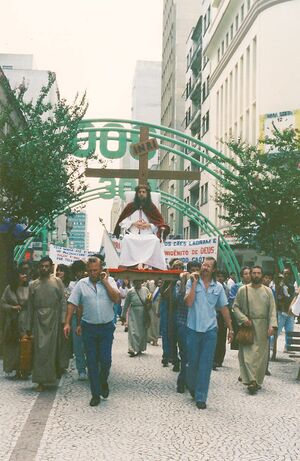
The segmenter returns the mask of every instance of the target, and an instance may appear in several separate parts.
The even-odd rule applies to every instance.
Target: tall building
[[[132,91],[132,95],[131,118],[134,120],[143,121],[155,124],[160,124],[161,98],[161,62],[155,61],[137,61],[133,80]],[[134,169],[138,168],[138,161],[136,160],[127,152],[125,156],[121,160],[121,167]],[[158,153],[149,161],[149,167],[158,163]]]
[[[161,62],[155,61],[137,61],[133,80],[132,93],[132,99],[131,116],[133,120],[142,121],[160,125],[161,101]],[[111,230],[113,230],[124,204],[119,197],[115,197],[113,201],[111,215]],[[138,161],[131,156],[128,151],[120,161],[120,165],[122,169],[138,169]],[[156,151],[155,155],[150,159],[148,164],[149,168],[154,168],[158,163],[158,154]],[[131,187],[133,187],[134,182],[131,180],[125,182]]]
[[[24,97],[26,102],[27,101],[33,100],[34,103],[39,96],[41,88],[47,84],[49,71],[36,69],[33,55],[29,54],[0,54],[0,64],[9,82],[12,89],[13,90],[17,88],[21,85],[25,85],[27,89]],[[48,101],[54,104],[57,100],[57,82],[52,87],[48,95]]]
[[[185,107],[184,100],[182,96],[185,90],[186,56],[186,44],[190,31],[200,14],[200,4],[199,0],[164,0],[163,13],[163,37],[162,70],[161,107],[161,124],[168,127],[182,131],[184,131]],[[171,229],[171,234],[176,235],[183,233],[183,219],[180,213],[162,205],[162,212]],[[170,171],[179,170],[183,170],[183,160],[174,154],[169,154],[164,151],[160,151],[160,165],[161,169]],[[160,182],[160,189],[173,195],[183,198],[183,181],[164,180]]]
[[[254,145],[260,137],[271,132],[274,123],[279,129],[289,126],[300,128],[300,98],[298,77],[300,69],[297,26],[300,15],[300,1],[294,0],[203,0],[200,13],[190,37],[194,34],[202,23],[202,53],[198,57],[201,68],[201,87],[196,80],[191,84],[199,93],[200,125],[195,135],[200,137],[206,143],[229,156],[233,155],[223,142],[233,138],[239,138]],[[224,234],[228,236],[228,223],[220,218],[224,212],[214,201],[216,180],[204,170],[200,172],[198,200],[193,196],[187,183],[184,192],[186,201],[194,201],[202,213],[210,219]],[[186,103],[186,110],[194,103],[195,94],[190,90]],[[186,218],[185,223],[185,235],[193,235],[193,230]],[[192,64],[191,60],[186,75],[186,84],[189,80]],[[187,132],[193,135],[192,121],[186,128]],[[190,51],[188,46],[186,54],[189,55]]]
[[[68,242],[69,246],[73,248],[84,250],[88,249],[87,230],[87,220],[86,211],[81,211],[83,212],[74,213],[71,218],[72,224],[70,227]]]

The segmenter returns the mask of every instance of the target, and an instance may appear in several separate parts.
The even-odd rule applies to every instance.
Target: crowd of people
[[[47,385],[57,385],[57,380],[69,367],[70,358],[74,358],[79,380],[89,379],[92,396],[90,406],[96,406],[110,394],[108,381],[112,360],[112,348],[116,323],[120,321],[128,335],[128,356],[133,359],[146,351],[147,345],[158,346],[160,337],[162,348],[161,367],[172,366],[174,372],[178,373],[176,390],[179,394],[189,391],[198,409],[206,409],[211,373],[223,365],[228,341],[233,349],[238,349],[239,369],[239,380],[247,387],[249,394],[256,394],[261,388],[265,375],[270,373],[268,369],[270,350],[276,346],[277,337],[283,329],[287,332],[293,331],[295,319],[291,312],[291,307],[299,291],[289,267],[274,279],[259,266],[242,268],[238,282],[235,274],[227,275],[217,268],[216,260],[211,257],[205,258],[202,264],[190,261],[185,269],[181,260],[170,261],[170,268],[178,270],[178,280],[171,281],[157,280],[140,281],[116,280],[109,275],[101,258],[96,255],[86,261],[75,261],[71,267],[59,263],[54,276],[52,260],[47,256],[40,260],[37,273],[33,274],[29,263],[24,262],[10,274],[10,281],[1,297],[3,349],[3,367],[7,377],[15,379],[28,379],[29,374],[38,391],[42,391]],[[20,360],[22,339],[33,337],[33,357],[31,369],[23,370]],[[248,343],[236,342],[236,334],[243,328],[252,329],[252,340]],[[288,343],[286,338],[284,351],[287,351]]]

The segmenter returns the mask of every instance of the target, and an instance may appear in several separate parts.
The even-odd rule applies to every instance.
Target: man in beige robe
[[[250,394],[254,394],[261,388],[267,367],[268,357],[268,339],[273,333],[273,329],[277,327],[276,308],[273,294],[270,288],[266,287],[262,284],[263,273],[261,266],[256,266],[251,269],[251,284],[240,287],[233,305],[233,311],[239,325],[253,325],[254,331],[254,343],[251,345],[239,345],[239,356],[240,374],[243,384],[247,385]]]
[[[33,332],[34,340],[33,370],[32,377],[33,382],[38,383],[37,390],[42,391],[45,384],[56,384],[59,371],[58,362],[58,338],[64,300],[64,285],[60,279],[52,275],[52,260],[47,256],[42,258],[39,264],[39,278],[35,280],[30,284],[29,291],[28,314],[29,312],[29,330]]]

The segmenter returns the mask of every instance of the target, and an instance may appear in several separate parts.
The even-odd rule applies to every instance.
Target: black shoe
[[[101,396],[103,399],[107,399],[109,395],[109,387],[107,382],[101,384]]]
[[[206,409],[207,407],[205,402],[198,401],[197,403],[196,401],[196,407],[199,409]]]
[[[172,371],[177,372],[181,371],[180,370],[180,363],[175,363],[172,369]]]
[[[163,367],[168,367],[169,361],[166,359],[162,359],[161,364],[162,362]]]
[[[100,403],[100,397],[95,396],[94,395],[90,401],[90,406],[95,407],[93,406],[98,406]]]
[[[133,351],[130,351],[128,352],[130,357],[132,358],[137,356],[139,354]]]
[[[128,332],[128,327],[125,327],[124,330],[124,332]]]
[[[177,384],[177,393],[183,394],[185,391],[185,385],[183,384]]]
[[[212,369],[213,371],[217,371],[217,367],[214,363]]]
[[[265,374],[267,376],[271,376],[271,374],[269,370],[267,370]]]

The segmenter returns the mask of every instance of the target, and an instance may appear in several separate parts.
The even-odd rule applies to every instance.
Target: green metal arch
[[[232,161],[222,153],[198,139],[177,130],[167,127],[136,120],[120,119],[104,119],[87,119],[82,121],[82,128],[79,133],[87,133],[93,136],[93,141],[101,139],[101,132],[117,132],[127,134],[139,134],[139,128],[134,128],[110,126],[104,126],[94,127],[94,123],[111,123],[112,125],[116,123],[125,123],[137,127],[146,126],[150,129],[159,130],[160,134],[156,132],[151,132],[151,136],[168,144],[159,144],[159,149],[175,154],[179,156],[200,168],[205,170],[217,179],[220,179],[222,174],[217,170],[226,171],[233,179],[240,179],[232,171]],[[191,152],[197,157],[205,159],[207,163],[201,161],[191,155],[186,154],[181,150],[175,149],[172,145]],[[116,141],[115,136],[107,136],[107,140]],[[79,137],[77,141],[85,141],[87,140]],[[167,136],[162,133],[169,133],[171,136]],[[125,137],[127,141],[130,142],[130,138]],[[95,135],[99,132],[100,136]],[[214,168],[209,165],[212,164]]]
[[[229,272],[233,271],[239,274],[240,267],[232,250],[221,233],[198,209],[189,204],[187,204],[182,200],[163,191],[160,191],[162,203],[175,209],[187,216],[209,236],[213,236],[218,235],[219,239],[219,246],[220,254]],[[65,209],[64,212],[68,212],[75,207],[97,199],[101,198],[101,194],[107,190],[105,186],[102,186],[97,188],[88,190],[82,194],[81,199]],[[33,239],[33,238],[27,241],[24,245],[17,247],[15,254],[16,261],[21,261],[27,248]],[[38,235],[45,226],[49,225],[50,221],[48,220],[43,220],[31,228],[31,231]],[[118,187],[115,193],[119,193]]]

